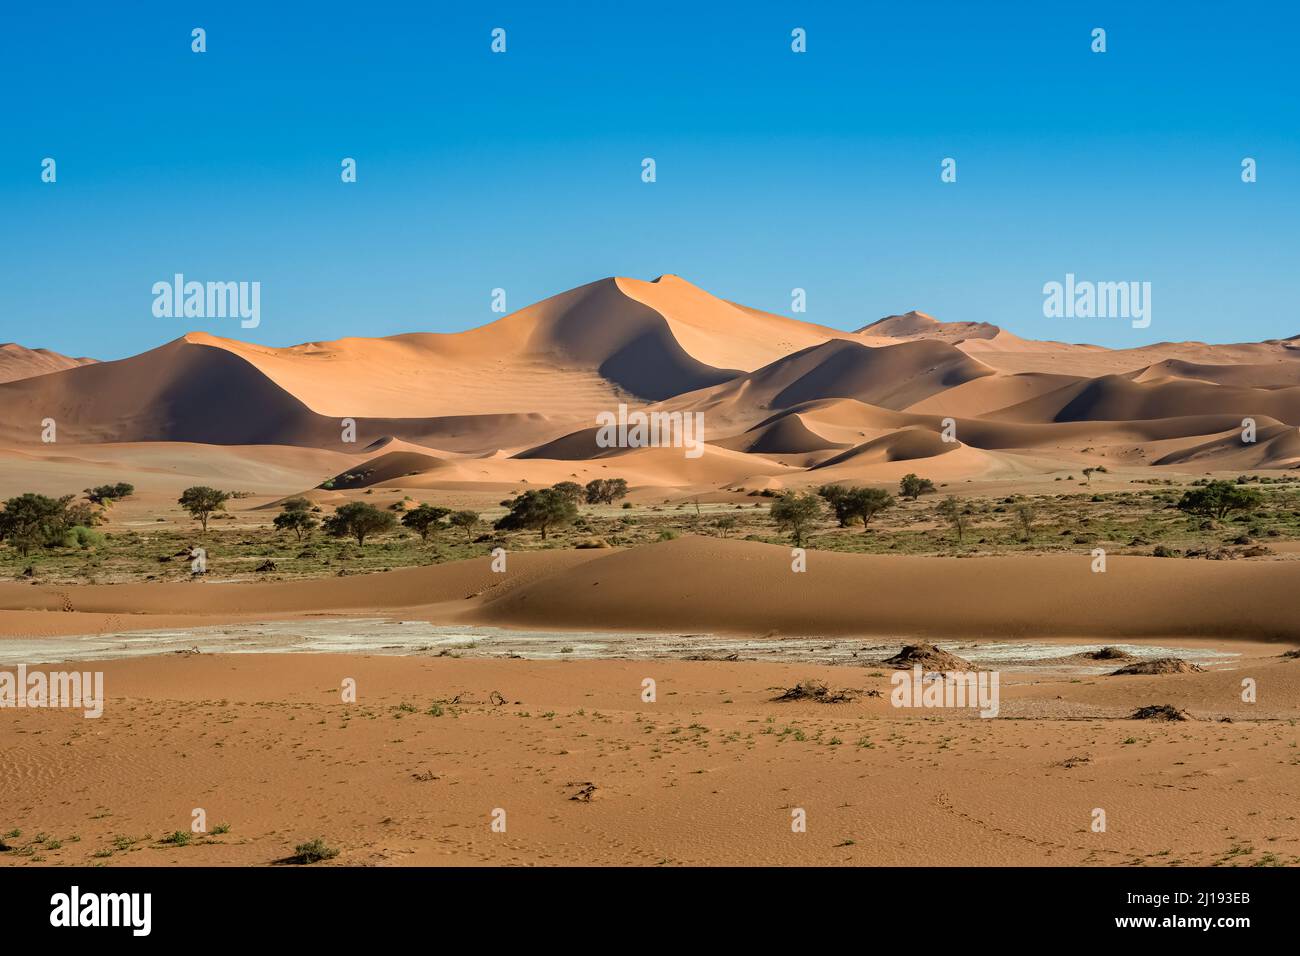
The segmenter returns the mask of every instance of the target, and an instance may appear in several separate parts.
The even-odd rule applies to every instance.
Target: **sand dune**
[[[666,319],[673,336],[684,350],[695,359],[716,368],[731,368],[752,371],[792,352],[836,338],[851,339],[849,333],[740,306],[717,298],[675,275],[664,275],[652,282],[626,278],[615,279],[618,288],[630,297],[652,309]]]
[[[73,358],[44,348],[30,349],[15,343],[0,344],[0,383],[13,381],[93,363],[97,360],[83,357]]]
[[[1268,364],[1205,364],[1176,359],[1168,359],[1141,369],[1132,376],[1134,381],[1143,382],[1171,379],[1194,380],[1220,385],[1270,389],[1300,386],[1300,350],[1290,350],[1295,353]]]
[[[1109,375],[1094,379],[1081,379],[1018,404],[988,413],[990,419],[1015,422],[1132,421],[1203,415],[1222,415],[1267,417],[1291,424],[1300,423],[1300,387],[1269,389],[1221,386],[1199,381],[1164,378],[1157,381],[1141,382],[1122,375]]]
[[[921,428],[906,428],[888,435],[877,438],[850,449],[818,465],[817,469],[834,467],[849,462],[883,462],[906,461],[936,457],[958,451],[963,446],[958,442],[945,442],[937,432]]]
[[[0,436],[16,463],[54,462],[37,425],[49,417],[57,422],[59,443],[304,448],[304,473],[319,471],[309,449],[338,454],[308,488],[333,473],[338,487],[505,485],[618,475],[637,488],[719,488],[743,479],[760,488],[798,485],[791,471],[834,470],[840,480],[884,481],[900,462],[929,460],[947,477],[1027,475],[1073,466],[1089,455],[1139,466],[1285,469],[1297,466],[1294,440],[1271,429],[1254,449],[1234,449],[1222,436],[1249,415],[1263,428],[1300,425],[1300,349],[1290,340],[1224,345],[1165,343],[1129,350],[1025,340],[992,323],[942,322],[918,310],[887,317],[854,332],[843,332],[722,300],[672,274],[650,282],[627,278],[600,279],[462,333],[343,339],[276,349],[194,332],[134,357],[0,382]],[[596,416],[621,404],[653,411],[703,413],[708,447],[702,459],[689,459],[678,449],[610,449],[596,445]],[[0,370],[78,361],[6,345],[0,353]],[[959,448],[935,443],[945,417],[957,422]],[[355,424],[355,442],[343,441],[348,420]]]
[[[1100,420],[1121,421],[1204,414],[1266,415],[1290,424],[1300,424],[1300,387],[1275,390],[1264,390],[1210,385],[1198,382],[1173,381],[1161,384],[1136,383],[1117,376],[1107,376],[1088,383],[1056,413],[1056,421]]]
[[[850,399],[891,410],[902,409],[936,393],[995,372],[943,342],[907,342],[875,348],[844,340],[834,340],[796,352],[749,374],[738,377],[719,386],[683,395],[665,404],[665,408],[702,410],[710,422],[748,428],[770,415],[772,410],[828,399]]]
[[[339,452],[270,445],[209,445],[178,442],[156,443],[73,444],[61,442],[20,449],[0,449],[0,498],[38,489],[48,495],[78,494],[87,486],[125,481],[137,487],[137,496],[154,504],[172,505],[181,489],[196,484],[217,484],[225,487],[278,496],[312,486],[361,459]]]
[[[68,627],[75,614],[203,615],[230,619],[336,611],[393,611],[450,622],[553,628],[708,631],[757,634],[845,634],[974,638],[1083,637],[1207,637],[1267,641],[1297,640],[1300,626],[1290,608],[1297,581],[1297,565],[1287,561],[1192,562],[1112,556],[1106,573],[1091,573],[1089,554],[992,557],[969,559],[814,552],[804,573],[792,573],[790,549],[761,543],[690,536],[626,551],[547,551],[512,554],[509,574],[493,574],[487,558],[343,578],[275,583],[206,584],[182,583],[56,587],[0,583],[0,610],[40,618],[51,613]]]
[[[365,487],[425,473],[443,464],[447,460],[433,455],[412,451],[391,451],[369,460],[358,466],[333,477],[329,485],[336,489],[347,489]]]
[[[1208,441],[1163,456],[1155,461],[1156,465],[1194,465],[1204,468],[1227,469],[1270,469],[1294,467],[1300,460],[1300,434],[1295,427],[1278,424],[1260,426],[1254,443],[1243,443],[1240,428],[1232,428],[1225,434]]]
[[[790,634],[831,633],[1022,638],[1033,636],[1212,636],[1267,640],[1296,639],[1300,626],[1289,609],[1298,571],[1288,563],[1174,562],[1159,559],[1114,557],[1104,575],[1090,572],[1088,555],[958,559],[818,553],[811,556],[807,573],[791,573],[790,549],[763,544],[691,537],[623,552],[570,568],[551,578],[486,598],[467,617],[482,622],[523,625],[718,630]],[[997,603],[986,600],[993,591],[1001,595]]]
[[[378,438],[395,435],[414,441],[455,450],[480,451],[565,431],[564,422],[536,412],[419,418],[331,417],[313,411],[239,351],[207,343],[202,336],[188,336],[133,358],[75,368],[64,374],[31,378],[0,386],[0,396],[9,411],[0,422],[0,436],[14,444],[40,442],[40,430],[28,424],[49,417],[57,421],[61,440],[84,442],[197,442],[211,444],[305,445],[348,452],[353,448],[343,441],[344,418],[355,420],[357,444],[362,446]],[[321,377],[327,382],[337,382],[333,369]]]
[[[1012,349],[1001,349],[981,339],[963,343],[960,347],[999,371],[1010,373],[1036,372],[1068,374],[1085,377],[1099,377],[1113,374],[1128,375],[1170,359],[1205,365],[1249,365],[1290,364],[1300,351],[1292,342],[1272,340],[1258,343],[1210,344],[1198,342],[1163,342],[1132,349],[1109,349],[1095,345],[1024,341],[1033,347],[1018,346]]]
[[[909,406],[906,410],[917,413],[965,418],[985,415],[1021,404],[1079,382],[1080,378],[1065,375],[1038,373],[1020,373],[1012,375],[985,376],[945,389]]]
[[[733,450],[762,455],[783,454],[806,454],[823,450],[844,448],[846,443],[832,441],[816,430],[799,413],[782,414],[757,425],[739,435],[717,441],[716,445]]]
[[[942,322],[923,312],[914,310],[900,315],[887,316],[858,330],[858,334],[869,337],[896,339],[925,339],[949,342],[955,344],[971,339],[991,340],[1003,332],[998,326],[988,323],[962,322]]]

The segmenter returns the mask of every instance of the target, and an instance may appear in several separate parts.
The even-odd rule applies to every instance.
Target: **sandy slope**
[[[188,475],[203,470],[198,445],[267,448],[266,478],[299,471],[304,482],[277,488],[277,497],[308,490],[329,475],[353,475],[339,485],[441,488],[477,483],[490,488],[618,476],[635,488],[716,491],[737,484],[776,489],[808,485],[832,469],[836,481],[890,484],[908,470],[929,469],[932,480],[1007,480],[1104,463],[1179,470],[1288,469],[1300,466],[1300,443],[1285,431],[1300,425],[1300,350],[1291,339],[1229,345],[1169,342],[1132,350],[1025,340],[993,324],[941,321],[915,310],[848,333],[719,299],[675,275],[650,281],[601,278],[462,333],[343,339],[276,349],[194,332],[140,355],[0,383],[0,441],[8,446],[0,482],[23,492],[38,487],[30,463],[82,458],[105,482],[168,472],[168,446],[175,446],[175,469]],[[707,452],[694,460],[671,448],[609,449],[595,444],[596,415],[625,403],[651,411],[703,414]],[[42,421],[57,421],[59,443],[119,448],[109,457],[56,452],[42,442]],[[1249,416],[1262,429],[1260,442],[1245,446],[1231,434]],[[30,365],[38,354],[7,345],[0,360]],[[956,444],[937,439],[946,419],[956,422]],[[225,478],[223,455],[213,452],[213,475]],[[355,443],[344,442],[348,420],[355,422]],[[303,448],[296,465],[280,449]],[[64,485],[67,468],[47,472]]]
[[[95,359],[82,357],[74,358],[44,348],[30,349],[15,343],[0,344],[0,383],[18,380],[65,369],[95,363]]]
[[[698,360],[718,368],[732,368],[751,371],[791,353],[833,339],[852,339],[851,334],[826,327],[746,308],[717,298],[677,276],[665,275],[651,282],[628,278],[614,280],[624,293],[657,312],[665,318],[674,337],[685,351]]]
[[[190,485],[216,483],[234,490],[246,490],[279,495],[311,486],[366,456],[357,454],[270,445],[210,445],[179,442],[82,444],[60,443],[0,449],[0,496],[7,497],[36,489],[47,495],[79,494],[88,486],[126,481],[138,489],[133,504],[154,507],[173,504],[179,492]]]
[[[0,625],[7,634],[50,633],[47,622],[70,627],[75,614],[200,614],[217,617],[401,610],[431,620],[546,628],[715,631],[755,634],[826,634],[998,638],[1081,636],[1096,638],[1194,636],[1272,641],[1300,639],[1291,599],[1300,583],[1300,563],[1284,560],[1194,562],[1111,556],[1106,573],[1092,573],[1089,554],[967,559],[809,552],[806,573],[792,573],[790,549],[761,543],[690,536],[630,550],[523,552],[510,556],[507,574],[492,574],[487,558],[343,578],[272,583],[159,583],[58,587],[0,582]]]

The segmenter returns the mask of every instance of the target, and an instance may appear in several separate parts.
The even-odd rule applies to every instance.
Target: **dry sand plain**
[[[795,592],[786,548],[689,537],[623,552],[559,551],[520,554],[505,581],[482,560],[333,580],[260,584],[158,584],[49,589],[17,584],[0,586],[4,632],[40,642],[66,635],[265,620],[346,623],[376,647],[374,653],[185,653],[67,665],[104,670],[108,704],[98,720],[63,711],[9,710],[0,726],[0,833],[19,831],[0,860],[9,864],[272,864],[316,836],[340,851],[335,864],[846,864],[1163,864],[1290,865],[1300,862],[1300,659],[1280,656],[1298,642],[1284,608],[1294,565],[1128,559],[1101,576],[1067,566],[1078,559],[941,559],[818,554]],[[904,643],[893,615],[907,609],[911,640],[943,631],[958,654],[995,638],[1047,646],[1154,645],[1207,663],[1205,672],[1116,677],[1065,654],[1002,667],[1000,715],[891,706],[890,668],[865,649]],[[548,652],[515,658],[520,646],[387,647],[383,619],[448,626],[615,625],[681,634],[661,656],[630,660]],[[797,663],[764,661],[752,648],[809,633],[864,646],[861,659],[827,667],[814,652]],[[845,703],[775,701],[784,690],[810,678],[860,694]],[[230,830],[177,846],[161,841],[188,824],[195,807]],[[1206,595],[1238,593],[1251,588],[1263,613],[1216,616]],[[754,638],[739,660],[683,660],[728,654],[704,630]],[[1130,719],[1135,708],[1170,703],[1190,718],[1171,722]],[[683,609],[697,626],[693,637],[674,630]],[[1256,681],[1258,702],[1242,701],[1242,677]],[[357,701],[342,701],[343,679],[356,680]],[[807,832],[791,832],[795,809],[806,811]],[[877,598],[844,600],[870,581]],[[644,679],[656,681],[656,701],[641,700]],[[1097,808],[1106,811],[1106,832],[1090,829]],[[506,812],[506,832],[491,829],[498,808]],[[1002,588],[996,606],[975,598]]]
[[[1296,750],[1300,663],[1253,647],[1229,669],[1190,675],[1084,678],[1005,673],[1001,717],[892,708],[887,677],[876,669],[743,662],[491,660],[327,655],[177,655],[103,664],[112,702],[98,721],[60,712],[20,711],[2,724],[5,775],[0,826],[23,831],[0,860],[9,864],[270,864],[291,856],[295,845],[317,837],[341,851],[334,863],[360,865],[604,864],[1027,865],[1293,865],[1300,862],[1300,756]],[[811,677],[885,695],[842,704],[772,702],[782,689]],[[188,823],[196,806],[230,830],[177,847],[159,841]],[[1172,703],[1195,716],[1184,723],[1124,719],[1138,701]],[[1259,680],[1260,703],[1239,702],[1241,674]],[[338,687],[345,676],[357,680],[358,703],[342,704]],[[646,676],[659,685],[656,704],[640,700]],[[806,810],[807,831],[791,832],[794,809]],[[1107,812],[1106,832],[1091,831],[1094,809]],[[506,833],[490,828],[497,808],[506,812]]]

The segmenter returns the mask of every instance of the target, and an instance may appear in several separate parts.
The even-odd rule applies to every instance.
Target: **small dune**
[[[969,670],[972,665],[967,661],[941,649],[932,644],[922,642],[905,646],[893,657],[886,659],[883,663],[897,669],[909,669],[918,665],[927,670],[946,671]]]
[[[1204,672],[1205,668],[1178,658],[1161,658],[1143,661],[1124,666],[1113,672],[1111,676],[1124,675],[1146,675],[1169,674],[1196,673]]]

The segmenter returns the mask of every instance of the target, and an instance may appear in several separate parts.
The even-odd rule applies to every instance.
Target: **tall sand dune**
[[[95,363],[95,359],[83,357],[73,358],[44,348],[30,349],[16,343],[0,343],[0,383],[9,382]]]
[[[1274,430],[1254,449],[1234,449],[1222,436],[1249,416],[1263,428],[1300,425],[1300,347],[1291,339],[1224,345],[1169,341],[1127,350],[1021,339],[993,323],[942,322],[919,310],[891,316],[849,333],[720,299],[674,274],[651,281],[608,277],[545,299],[483,326],[452,334],[419,333],[270,347],[194,332],[129,359],[98,363],[10,345],[0,347],[0,442],[17,462],[55,462],[43,445],[45,420],[56,421],[59,443],[299,448],[329,452],[340,487],[495,485],[617,475],[642,488],[694,488],[751,479],[759,487],[795,486],[790,470],[834,470],[846,479],[885,480],[900,462],[943,457],[942,470],[952,478],[1041,474],[1093,459],[1174,468],[1294,468],[1294,440]],[[596,416],[622,404],[649,411],[702,413],[707,451],[690,460],[677,449],[609,449],[596,445]],[[939,446],[933,436],[948,417],[957,422],[960,449]]]

